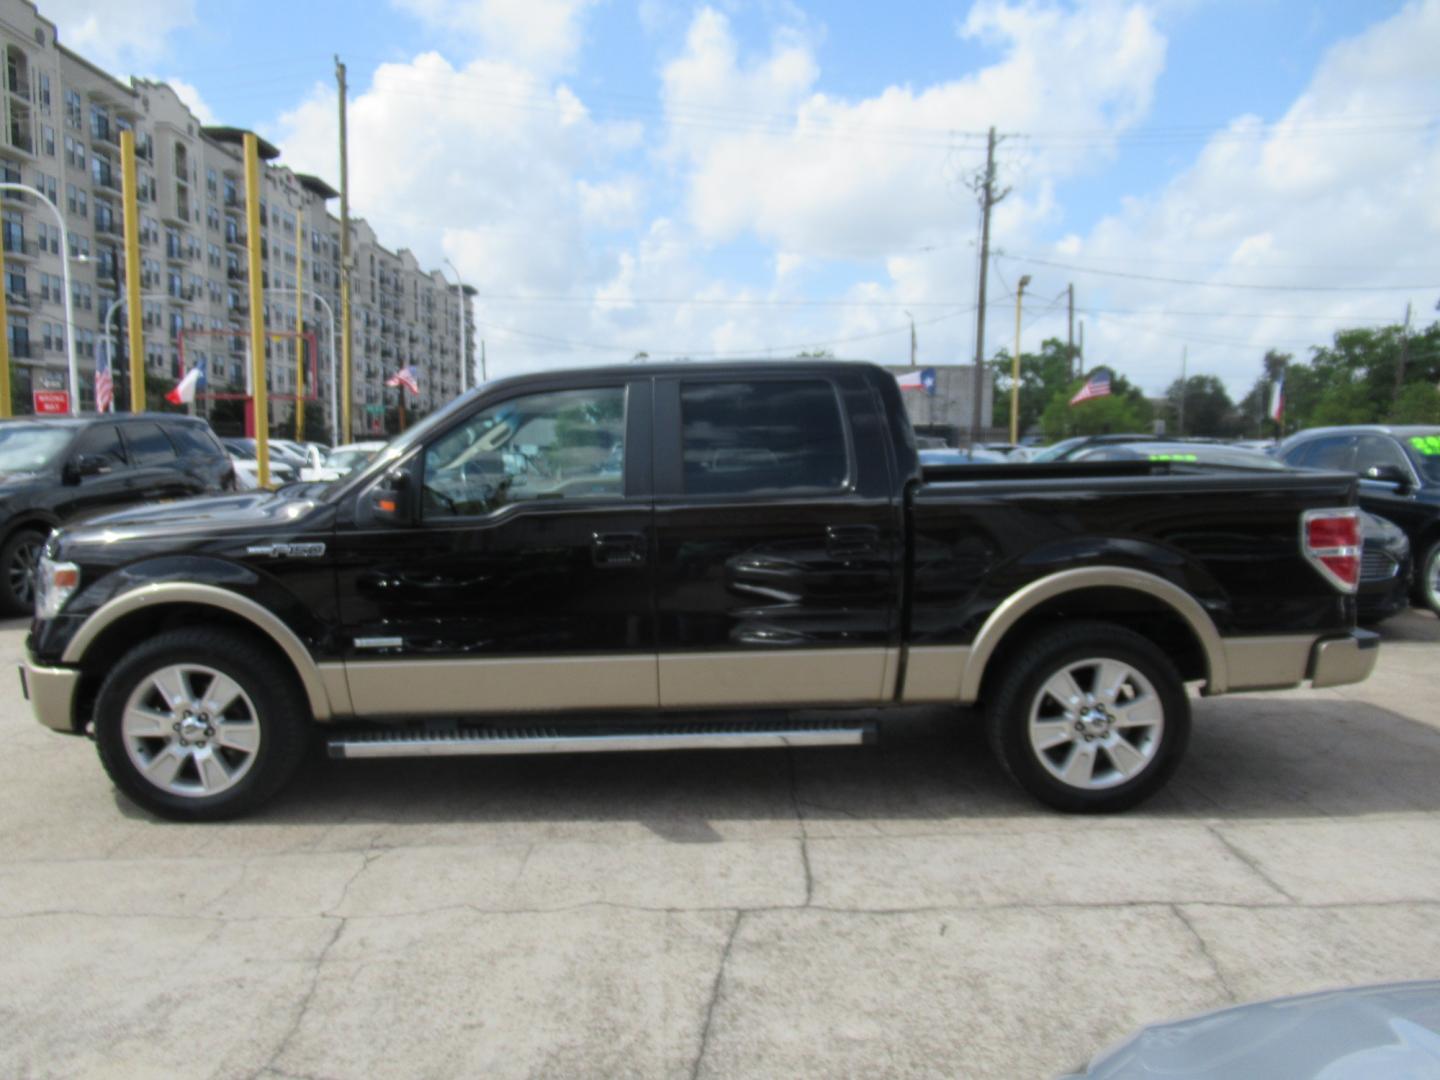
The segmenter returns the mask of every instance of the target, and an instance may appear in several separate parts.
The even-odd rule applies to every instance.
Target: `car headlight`
[[[80,568],[74,563],[53,561],[46,555],[42,555],[37,568],[35,582],[35,607],[37,618],[50,619],[56,617],[79,587],[80,581]]]

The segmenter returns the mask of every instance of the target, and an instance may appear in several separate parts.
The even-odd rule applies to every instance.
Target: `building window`
[[[77,130],[81,129],[83,125],[83,115],[81,95],[73,89],[67,89],[64,94],[65,112],[67,125]]]
[[[51,157],[56,156],[56,140],[55,129],[49,125],[41,125],[41,148],[44,154]]]
[[[39,103],[42,111],[48,115],[51,107],[51,83],[49,74],[43,72],[39,74]]]

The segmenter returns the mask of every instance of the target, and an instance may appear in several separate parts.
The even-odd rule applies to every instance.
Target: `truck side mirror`
[[[408,471],[403,468],[397,468],[389,471],[361,496],[358,516],[362,524],[390,524],[405,525],[411,523],[411,485]]]
[[[1394,485],[1403,492],[1410,485],[1410,478],[1402,468],[1392,464],[1382,464],[1369,467],[1362,475],[1362,479]]]

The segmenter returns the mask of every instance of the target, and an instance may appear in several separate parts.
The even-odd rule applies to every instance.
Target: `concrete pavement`
[[[978,730],[948,713],[917,714],[888,726],[879,749],[308,764],[292,789],[263,816],[219,826],[179,826],[152,820],[112,792],[88,741],[57,736],[34,724],[12,678],[0,709],[0,1076],[327,1077],[1054,1076],[1143,1024],[1241,1000],[1440,973],[1440,723],[1440,620],[1415,612],[1390,623],[1376,676],[1357,687],[1198,701],[1190,755],[1168,790],[1138,811],[1115,818],[1068,818],[1038,809],[1001,777]],[[24,632],[13,622],[0,629],[0,663],[13,666]]]

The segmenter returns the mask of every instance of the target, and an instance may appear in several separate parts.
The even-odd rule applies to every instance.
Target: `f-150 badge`
[[[325,555],[326,545],[322,542],[310,543],[279,543],[249,546],[246,550],[246,555],[259,556],[269,556],[275,558],[321,558]]]

